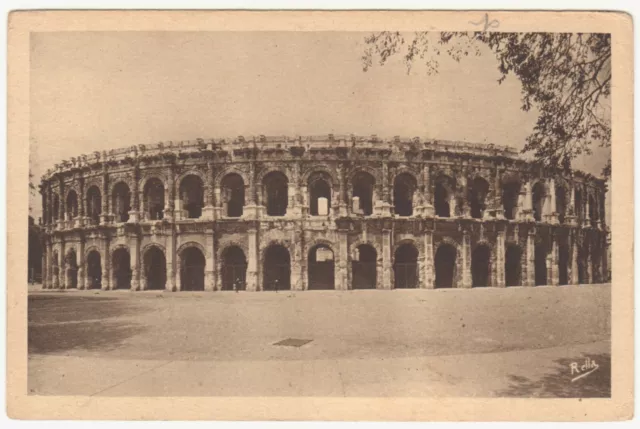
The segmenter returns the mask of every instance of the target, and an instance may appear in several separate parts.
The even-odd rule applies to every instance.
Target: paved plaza
[[[610,285],[586,285],[582,286],[491,288],[440,290],[398,290],[274,292],[216,292],[40,291],[34,288],[29,293],[29,393],[44,395],[167,396],[299,396],[430,396],[601,397],[610,395]],[[572,364],[583,372],[571,371]]]

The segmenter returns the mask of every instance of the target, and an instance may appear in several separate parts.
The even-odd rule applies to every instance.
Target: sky
[[[521,149],[536,120],[536,111],[524,112],[520,109],[521,83],[511,75],[499,86],[496,57],[486,49],[481,49],[481,55],[466,57],[459,63],[445,56],[439,57],[439,73],[429,75],[424,66],[416,65],[409,74],[399,57],[364,73],[362,65],[366,33],[348,32],[57,32],[31,34],[30,104],[31,118],[30,141],[30,164],[36,185],[45,171],[61,160],[100,150],[169,141],[262,135],[376,134],[381,137],[404,136],[507,145]],[[601,149],[575,163],[576,168],[599,175],[609,153]],[[40,196],[31,197],[34,217],[41,214]]]

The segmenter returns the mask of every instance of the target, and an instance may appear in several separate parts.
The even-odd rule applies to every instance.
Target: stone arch
[[[240,246],[234,245],[227,245],[221,251],[221,290],[233,290],[235,291],[246,290],[246,274],[248,263],[246,253]]]
[[[109,190],[109,195],[112,196],[117,185],[124,184],[131,191],[133,187],[132,179],[128,177],[116,176],[109,178],[109,184],[108,182]]]
[[[164,246],[154,242],[144,246],[141,252],[143,265],[143,286],[145,290],[163,290],[166,288],[167,274],[167,269],[166,252]]]
[[[129,218],[129,212],[132,207],[131,203],[133,198],[132,191],[129,182],[125,180],[120,179],[114,182],[110,188],[111,208],[116,222],[127,222]]]
[[[197,168],[190,168],[177,176],[174,183],[179,187],[183,180],[187,177],[192,175],[198,177],[202,181],[203,187],[208,183],[207,176],[206,172],[201,169]]]
[[[482,240],[477,243],[472,250],[471,255],[471,263],[472,287],[487,287],[492,285],[492,265],[493,247],[487,240]]]
[[[183,251],[190,247],[195,247],[199,249],[203,254],[206,258],[207,252],[205,246],[201,243],[197,241],[188,241],[186,242],[181,244],[178,248],[176,254],[179,258]]]
[[[131,255],[129,246],[125,244],[120,244],[110,248],[110,263],[112,270],[113,279],[111,283],[112,285],[112,289],[130,289],[131,285],[132,270],[131,269]]]
[[[215,179],[215,185],[218,187],[222,187],[222,182],[225,177],[230,174],[236,174],[240,176],[245,186],[250,182],[248,173],[234,165],[230,165],[222,170],[216,174]]]
[[[351,256],[351,289],[377,289],[378,273],[380,254],[374,245],[367,243],[362,243],[352,247]]]
[[[195,241],[189,241],[180,246],[177,253],[178,259],[180,286],[180,291],[204,291],[206,259],[207,253],[202,245]]]
[[[177,182],[178,192],[178,198],[183,206],[179,209],[183,211],[183,216],[193,220],[201,217],[204,204],[204,198],[206,185],[207,181],[203,180],[203,175],[193,173],[194,170],[191,170],[187,173],[182,174]]]
[[[223,216],[232,217],[240,217],[243,215],[245,202],[245,191],[246,183],[241,175],[234,171],[230,171],[222,177],[220,184],[220,200],[219,204],[222,208],[223,212]]]
[[[394,178],[392,183],[393,191],[393,196],[394,214],[401,216],[409,216],[413,215],[416,203],[415,198],[418,188],[418,181],[415,175],[408,169],[403,169],[404,171],[397,173]]]
[[[505,282],[505,286],[522,286],[522,270],[524,255],[523,248],[519,243],[510,241],[510,242],[505,243]]]
[[[368,216],[372,214],[375,197],[375,190],[379,183],[375,175],[363,168],[359,168],[352,173],[348,188],[351,199],[349,203],[352,211],[357,214],[361,214]]]
[[[248,245],[243,242],[236,240],[229,239],[231,240],[226,240],[222,241],[218,247],[216,255],[216,261],[222,261],[222,257],[224,250],[230,247],[237,247],[241,249],[246,256],[248,253]]]
[[[311,177],[317,174],[321,174],[326,176],[329,178],[333,188],[337,188],[339,184],[339,179],[335,172],[329,165],[325,164],[312,164],[309,168],[305,169],[300,178],[302,183],[310,184]]]
[[[320,239],[315,239],[307,248],[306,256],[307,260],[307,290],[335,289],[335,275],[336,255],[335,248],[328,240]],[[319,254],[318,250],[322,248],[329,250],[322,252],[322,259],[318,259]]]
[[[288,182],[290,181],[291,172],[284,168],[276,166],[269,165],[262,169],[257,172],[256,177],[256,184],[263,184],[265,177],[274,173],[279,173],[286,177]]]
[[[372,176],[376,185],[382,182],[381,177],[381,169],[377,169],[372,167],[368,165],[358,165],[352,169],[348,174],[346,178],[348,182],[348,184],[352,184],[355,177],[360,173],[367,173]]]
[[[151,220],[160,220],[164,218],[164,208],[166,203],[165,198],[166,188],[165,183],[159,176],[151,176],[146,178],[139,189],[142,189],[141,207],[145,214],[145,217]]]
[[[86,289],[100,289],[102,286],[102,270],[103,258],[101,253],[97,246],[92,246],[85,250],[85,254],[84,258],[86,267]]]
[[[434,253],[434,271],[435,275],[434,284],[434,288],[452,288],[457,287],[458,263],[461,253],[459,247],[451,240],[443,239],[438,245]]]
[[[291,290],[291,262],[293,252],[289,245],[283,240],[271,240],[262,250],[262,257],[261,259],[263,268],[262,277],[262,290]]]
[[[419,265],[420,251],[416,242],[410,239],[399,240],[394,247],[393,256],[394,288],[398,289],[419,288],[419,276],[418,269]]]
[[[144,190],[148,182],[152,180],[158,180],[166,187],[168,180],[166,176],[163,172],[154,170],[155,171],[144,174],[142,178],[138,181],[138,189]]]
[[[261,187],[262,203],[266,209],[266,214],[270,216],[282,216],[286,215],[289,202],[289,192],[290,180],[286,173],[279,169],[273,169],[262,176],[259,182]]]
[[[329,215],[331,211],[332,201],[332,196],[335,191],[336,182],[334,182],[331,174],[324,170],[312,170],[307,176],[307,177],[303,183],[306,183],[308,195],[309,207],[309,212],[311,216],[324,215]],[[326,200],[326,207],[321,198]]]

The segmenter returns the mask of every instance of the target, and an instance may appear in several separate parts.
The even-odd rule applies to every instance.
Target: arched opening
[[[268,291],[287,290],[291,290],[291,281],[290,283],[291,271],[290,255],[287,248],[281,245],[275,244],[271,244],[265,251],[263,274],[263,290]]]
[[[335,289],[334,278],[334,254],[332,250],[328,245],[320,244],[315,246],[309,251],[308,258],[308,289],[312,290]]]
[[[311,216],[326,216],[330,214],[331,198],[331,181],[323,174],[318,174],[309,178],[308,189],[309,187],[309,202],[310,206],[309,208]]]
[[[186,213],[187,218],[192,219],[198,219],[202,214],[202,209],[204,205],[204,186],[201,178],[194,174],[190,174],[183,178],[180,184],[179,191],[182,204],[182,208]]]
[[[434,208],[436,216],[441,217],[452,217],[452,212],[451,202],[453,199],[453,192],[450,184],[452,180],[446,176],[442,176],[435,182],[434,195]]]
[[[399,216],[411,216],[413,213],[413,199],[417,186],[416,179],[411,174],[405,173],[397,175],[394,181],[393,196],[395,214]]]
[[[283,216],[286,214],[288,203],[288,179],[282,172],[274,171],[263,177],[264,198],[266,205],[266,211],[268,216]]]
[[[145,289],[150,290],[164,290],[166,285],[167,276],[166,275],[166,260],[164,252],[158,246],[151,246],[144,254],[143,266],[145,275],[146,283]]]
[[[582,191],[579,189],[575,189],[575,196],[574,201],[575,209],[574,207],[575,213],[576,218],[577,216],[578,224],[581,225],[584,218],[583,195]]]
[[[357,172],[353,179],[353,190],[352,213],[359,214],[366,216],[370,216],[373,212],[373,192],[375,185],[375,180],[373,176],[365,172]]]
[[[52,219],[55,223],[59,218],[60,203],[60,199],[58,195],[57,194],[53,194],[53,200],[52,204],[53,208],[52,213]]]
[[[566,201],[567,197],[567,194],[564,186],[556,186],[555,192],[556,206],[556,211],[558,215],[558,219],[559,223],[564,223],[566,215],[566,209],[567,205]]]
[[[559,279],[559,285],[568,285],[568,280],[569,256],[569,249],[566,243],[561,243],[558,247],[558,263],[559,273],[558,271]]]
[[[503,184],[502,191],[502,203],[504,211],[504,216],[506,219],[513,220],[516,218],[517,212],[518,202],[520,190],[520,183],[516,181],[510,181]]]
[[[457,253],[456,249],[452,244],[444,243],[438,247],[434,258],[435,270],[435,288],[454,288],[456,272],[456,261]]]
[[[418,251],[414,245],[409,243],[405,243],[398,247],[395,252],[394,259],[394,288],[398,289],[417,288],[418,286],[418,266],[417,262],[418,258]]]
[[[543,209],[544,205],[544,201],[546,197],[545,185],[541,182],[537,182],[533,187],[532,192],[532,200],[533,216],[536,221],[542,221]]]
[[[128,249],[124,248],[118,248],[113,253],[112,259],[113,281],[113,289],[131,289],[131,282],[132,272],[130,264],[130,255]]]
[[[165,196],[165,191],[163,183],[159,178],[151,178],[146,183],[143,191],[145,204],[146,204],[146,212],[149,220],[160,220],[164,218]]]
[[[113,203],[112,207],[116,222],[127,222],[129,218],[129,212],[131,209],[130,201],[131,203],[131,194],[129,188],[127,184],[123,182],[119,182],[114,186],[113,191],[112,199]]]
[[[511,244],[507,246],[505,254],[505,286],[519,286],[522,284],[521,277],[521,269],[522,263],[521,259],[522,253],[520,247],[514,244]]]
[[[352,257],[352,289],[375,289],[377,281],[377,252],[373,246],[366,244],[361,244],[355,249],[355,253]]]
[[[590,223],[592,227],[596,227],[598,219],[598,206],[597,206],[595,198],[593,196],[589,196],[589,217]]]
[[[74,190],[70,190],[67,195],[66,208],[67,215],[69,219],[77,218],[78,214],[78,199],[77,194]]]
[[[233,290],[238,291],[246,289],[246,279],[247,261],[243,250],[237,246],[230,246],[225,249],[222,254],[222,270],[221,289],[229,291]]]
[[[547,251],[545,244],[536,244],[534,252],[535,279],[535,286],[542,285],[547,285],[547,263],[546,265]]]
[[[100,220],[100,216],[102,212],[102,204],[101,193],[97,186],[92,186],[87,190],[86,199],[87,215],[89,219],[92,224],[97,225]]]
[[[221,183],[222,193],[223,211],[227,217],[241,217],[243,214],[243,209],[245,202],[245,186],[242,177],[238,174],[234,173],[230,173],[223,178]]]
[[[490,248],[486,245],[478,245],[474,250],[472,254],[471,268],[472,272],[472,287],[486,287],[490,285],[490,273],[491,253]]]
[[[100,254],[97,250],[93,250],[88,253],[87,258],[87,289],[100,289],[102,286],[102,273],[101,258]]]
[[[204,280],[205,258],[202,252],[196,247],[188,247],[182,251],[180,256],[181,260],[180,274],[181,284],[181,291],[204,291]]]
[[[479,219],[483,217],[486,209],[486,199],[489,192],[489,183],[482,178],[476,177],[471,183],[469,191],[469,201],[471,216],[473,218]]]
[[[77,278],[78,270],[77,257],[76,253],[74,249],[70,249],[67,253],[65,258],[66,276],[66,288],[77,288]]]

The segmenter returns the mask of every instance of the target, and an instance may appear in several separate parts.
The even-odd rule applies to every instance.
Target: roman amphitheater
[[[301,138],[266,137],[202,140],[136,146],[85,155],[61,162],[43,176],[41,184],[44,235],[43,282],[44,289],[160,290],[179,291],[369,289],[497,287],[576,284],[606,282],[610,278],[605,210],[606,183],[601,179],[578,171],[568,173],[543,169],[521,158],[514,148],[435,140],[327,135]]]

